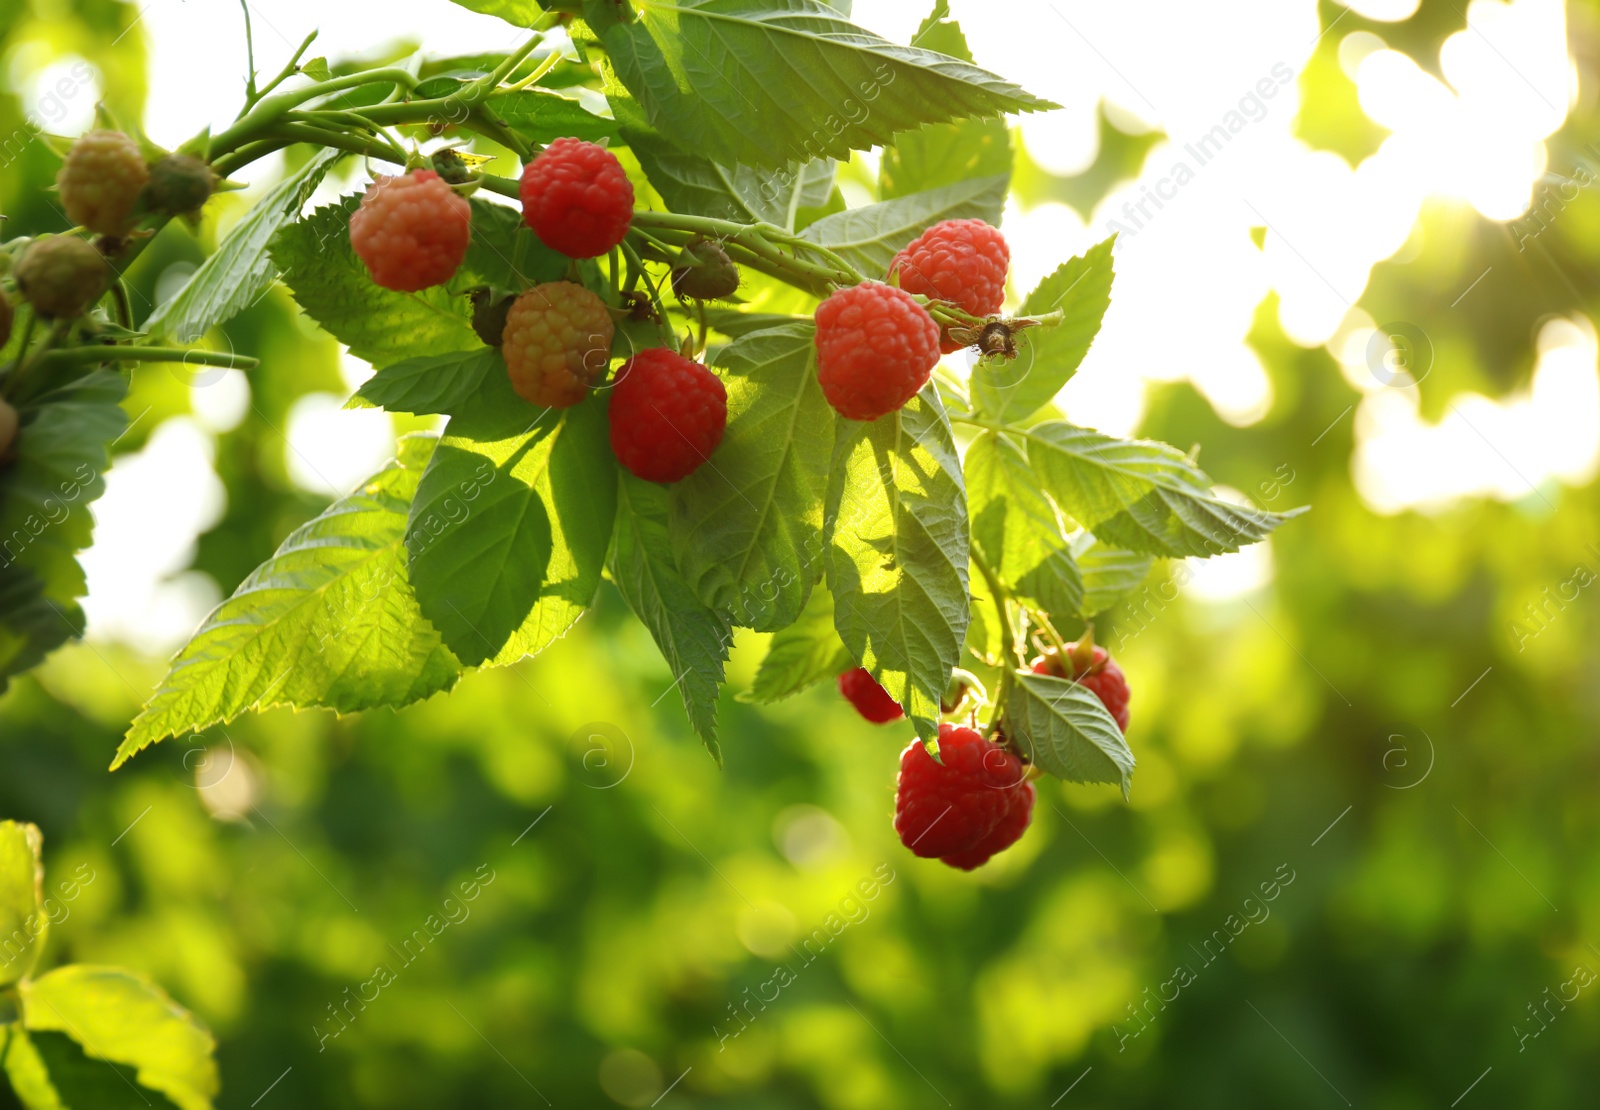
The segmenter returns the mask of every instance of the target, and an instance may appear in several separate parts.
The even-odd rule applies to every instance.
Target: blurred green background
[[[1033,830],[1016,847],[971,876],[908,855],[890,828],[894,771],[907,730],[866,726],[827,688],[762,711],[737,701],[761,656],[761,636],[739,640],[722,706],[726,769],[716,769],[687,728],[667,670],[610,585],[576,631],[533,662],[464,679],[455,693],[396,714],[270,713],[152,749],[112,776],[105,765],[165,663],[103,640],[66,648],[0,698],[0,813],[43,827],[51,887],[83,866],[93,872],[53,932],[49,961],[111,962],[148,971],[217,1033],[226,1107],[721,1106],[749,1108],[1435,1106],[1478,1106],[1591,1106],[1600,1075],[1598,990],[1552,1003],[1582,965],[1600,972],[1600,590],[1548,601],[1584,567],[1600,574],[1597,489],[1544,482],[1516,501],[1458,499],[1438,513],[1375,514],[1351,484],[1355,391],[1326,350],[1290,343],[1268,297],[1250,334],[1276,395],[1269,415],[1246,429],[1226,424],[1188,383],[1154,388],[1141,431],[1181,445],[1199,443],[1212,476],[1275,507],[1315,506],[1273,538],[1271,583],[1222,602],[1201,601],[1153,576],[1158,602],[1099,631],[1118,651],[1135,690],[1130,741],[1140,762],[1130,805],[1109,791],[1042,782]],[[1539,236],[1539,256],[1464,205],[1429,204],[1415,235],[1448,248],[1378,265],[1360,303],[1374,319],[1422,321],[1439,356],[1420,393],[1433,420],[1465,389],[1499,396],[1527,386],[1540,326],[1554,314],[1600,316],[1600,201],[1588,190]],[[326,501],[291,484],[281,427],[301,395],[342,390],[338,349],[276,291],[213,337],[262,358],[248,415],[215,448],[228,506],[192,558],[225,594]],[[136,6],[107,0],[0,1],[0,52],[26,42],[93,58],[118,114],[136,119],[145,89]],[[1341,20],[1301,75],[1301,137],[1353,159],[1371,152],[1375,133],[1333,55],[1364,19],[1324,3],[1323,23]],[[1091,207],[1141,166],[1150,141],[1104,122],[1095,166],[1063,178],[1018,157],[1019,202]],[[0,193],[10,235],[63,227],[45,192],[58,161],[37,141],[7,155]],[[1594,11],[1571,5],[1569,34],[1585,92],[1548,145],[1557,170],[1596,136]],[[149,410],[116,450],[136,453],[165,419],[190,410],[191,384],[160,366],[138,375],[128,411]],[[1384,35],[1426,68],[1462,18],[1432,2]],[[168,265],[201,258],[216,216],[195,237],[169,230],[129,276],[147,301]],[[1467,313],[1444,304],[1485,266],[1496,272]],[[0,136],[17,132],[31,107],[2,92]]]

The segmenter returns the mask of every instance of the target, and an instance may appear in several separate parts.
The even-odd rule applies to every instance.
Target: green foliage
[[[980,218],[997,225],[1004,202],[1008,178],[1002,175],[959,183],[841,212],[822,218],[805,230],[804,238],[834,250],[869,278],[882,278],[895,254],[933,224],[946,219]]]
[[[219,1087],[214,1038],[148,978],[122,968],[69,964],[32,978],[31,971],[43,947],[48,923],[43,887],[42,838],[36,826],[0,820],[0,946],[0,986],[13,986],[8,1014],[0,1015],[0,1074],[27,1110],[65,1110],[69,1108],[163,1104],[185,1110],[209,1110]]]
[[[1067,513],[1108,543],[1146,554],[1173,556],[1206,556],[1230,552],[1259,539],[1304,510],[1277,513],[1235,506],[1209,493],[1211,480],[1174,447],[1147,440],[1121,440],[1059,421],[1051,421],[1026,429],[1028,457],[1047,489]]]
[[[284,225],[295,218],[333,164],[345,155],[340,150],[323,150],[274,187],[243,217],[175,295],[160,305],[143,325],[148,333],[167,336],[180,343],[192,342],[252,304],[272,285],[278,274],[265,258],[269,244]]]
[[[1098,332],[1109,304],[1113,278],[1112,239],[1107,239],[1080,256],[1065,263],[1043,280],[1024,300],[1019,315],[1043,315],[1060,309],[1064,318],[1058,326],[1030,331],[1017,359],[982,358],[973,370],[972,397],[981,412],[1000,422],[1024,421],[1053,399],[1078,368]]]
[[[821,572],[824,499],[837,419],[821,394],[815,370],[814,325],[796,324],[740,337],[717,357],[728,389],[728,431],[711,462],[675,485],[670,524],[674,551],[688,583],[709,606],[729,610],[739,623],[761,630],[780,629],[796,620]]]
[[[945,412],[931,384],[898,412],[869,423],[841,421],[834,452],[827,504],[827,580],[835,602],[834,624],[845,646],[904,709],[924,741],[936,738],[940,704],[952,669],[958,661],[968,621],[968,527],[960,460]]]
[[[1117,784],[1127,798],[1135,760],[1120,729],[1096,694],[1081,685],[1057,677],[1023,672],[1015,677],[1007,708],[1014,741],[1041,770],[1071,782]]]
[[[361,198],[352,195],[282,229],[272,241],[271,257],[283,273],[283,280],[303,310],[356,355],[380,368],[405,358],[473,350],[483,345],[471,328],[466,299],[436,287],[416,293],[395,292],[375,285],[349,243],[348,223]]]
[[[857,665],[855,659],[841,642],[834,626],[834,609],[831,594],[823,587],[813,591],[804,610],[794,622],[773,635],[745,700],[758,704],[772,703],[794,695],[819,682],[833,678]]]
[[[435,446],[433,436],[415,435],[400,441],[400,457],[360,488],[299,529],[213,613],[175,659],[166,678],[135,721],[117,753],[115,767],[158,739],[230,721],[246,711],[275,705],[320,706],[346,713],[377,706],[404,705],[454,686],[461,666],[420,611],[405,573],[406,516]]]
[[[669,495],[662,487],[623,473],[618,484],[618,512],[612,568],[613,581],[635,615],[647,627],[671,670],[690,722],[714,758],[721,763],[716,706],[724,678],[724,668],[735,631],[731,615],[702,603],[675,564],[668,532]]]
[[[565,410],[536,410],[528,425],[516,429],[502,414],[476,419],[453,417],[416,491],[408,526],[409,572],[423,613],[440,630],[448,647],[468,665],[505,664],[536,653],[565,632],[592,602],[608,549],[616,508],[616,469],[608,448],[604,409],[592,400]]]
[[[1071,551],[1083,583],[1084,595],[1080,612],[1087,618],[1110,610],[1137,590],[1150,573],[1154,557],[1115,548],[1101,542],[1091,533],[1085,533],[1074,540]]]
[[[606,51],[609,81],[622,86],[639,102],[651,125],[687,150],[701,152],[720,162],[771,168],[821,157],[838,157],[888,141],[896,134],[924,123],[1056,107],[972,65],[926,50],[895,45],[855,26],[817,0],[783,0],[763,5],[747,0],[646,0],[636,20],[629,20],[610,0],[585,0],[585,15]]]
[[[540,411],[526,403],[512,390],[503,357],[497,349],[481,347],[407,359],[387,365],[359,387],[353,399],[394,412],[472,416],[485,420],[511,412],[526,412],[530,421]]]
[[[533,27],[544,14],[544,8],[534,0],[453,0],[454,3],[473,11],[498,17],[518,27]]]
[[[1023,451],[1012,438],[1002,433],[985,432],[966,450],[965,467],[973,550],[1022,598],[1038,610],[1057,618],[1078,615],[1084,607],[1084,585],[1055,508],[1040,491]]]

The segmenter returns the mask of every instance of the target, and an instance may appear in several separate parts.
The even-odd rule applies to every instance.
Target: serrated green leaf
[[[544,14],[544,8],[533,0],[452,0],[458,5],[472,11],[497,17],[518,27],[532,28]]]
[[[1236,550],[1263,537],[1305,509],[1276,513],[1233,505],[1210,494],[1210,479],[1175,448],[1155,441],[1119,439],[1057,420],[1026,428],[1029,461],[1061,508],[1105,542],[1140,553],[1171,556],[1208,556]]]
[[[1090,533],[1085,533],[1073,541],[1072,551],[1081,573],[1084,586],[1084,596],[1080,611],[1082,618],[1087,619],[1109,610],[1136,591],[1148,575],[1154,561],[1152,556],[1127,551],[1100,542]]]
[[[715,331],[735,339],[757,332],[793,325],[805,325],[811,322],[807,318],[778,313],[748,312],[737,309],[724,309],[707,307],[706,313],[709,326]]]
[[[471,239],[464,265],[481,282],[517,293],[536,284],[560,279],[566,272],[570,260],[540,242],[527,225],[519,208],[472,197]]]
[[[71,964],[20,985],[24,1024],[31,1033],[61,1032],[80,1045],[89,1057],[136,1068],[139,1083],[170,1098],[182,1110],[209,1110],[219,1087],[213,1036],[151,981],[138,974],[119,968]]]
[[[431,434],[415,434],[401,440],[398,459],[294,533],[216,609],[174,659],[168,674],[129,730],[112,765],[114,769],[144,747],[167,737],[230,721],[247,711],[282,705],[329,708],[343,714],[378,706],[401,706],[453,687],[462,668],[421,613],[406,575],[405,540],[408,510],[436,442]]]
[[[707,463],[674,486],[670,537],[685,579],[707,605],[731,611],[738,623],[763,631],[784,627],[798,616],[821,573],[823,510],[836,417],[821,393],[815,370],[814,325],[797,324],[744,336],[722,350],[717,359],[728,390],[728,420],[724,438]]]
[[[0,690],[8,677],[36,664],[51,650],[83,632],[83,615],[77,601],[87,588],[76,554],[90,545],[93,521],[89,506],[104,493],[104,475],[109,465],[109,446],[127,429],[127,417],[119,405],[126,392],[126,377],[111,369],[98,369],[56,387],[22,405],[15,460],[0,472]]]
[[[396,292],[376,286],[349,244],[348,223],[361,198],[354,195],[319,209],[306,219],[282,228],[272,242],[271,255],[296,301],[321,326],[350,349],[352,354],[380,368],[405,358],[478,349],[483,345],[471,328],[469,301],[438,286],[415,293]]]
[[[439,628],[447,645],[468,665],[503,665],[537,652],[564,633],[594,600],[616,513],[616,469],[609,447],[605,410],[596,399],[562,410],[537,410],[531,425],[518,428],[504,419],[453,417],[416,493],[407,530],[411,577],[423,613]]]
[[[1012,160],[1009,126],[1004,118],[969,118],[950,123],[929,124],[900,134],[883,150],[879,179],[879,199],[888,200],[977,178],[1011,174]],[[911,45],[969,62],[973,59],[958,24],[949,18],[948,5],[941,0],[913,37]]]
[[[1097,335],[1109,304],[1113,278],[1113,236],[1057,268],[1028,295],[1018,315],[1042,315],[1060,309],[1065,317],[1059,325],[1024,330],[1018,338],[1018,358],[987,357],[979,361],[972,373],[972,397],[979,410],[1000,422],[1023,421],[1052,400],[1078,368]]]
[[[773,635],[749,691],[741,694],[741,700],[757,704],[768,704],[786,698],[819,682],[834,678],[857,665],[855,659],[841,641],[834,625],[834,608],[831,594],[824,588],[816,588],[800,616],[791,624]]]
[[[895,254],[933,224],[949,219],[978,218],[998,225],[1010,179],[1002,175],[968,181],[836,213],[817,221],[805,230],[802,237],[837,252],[870,279],[884,276]]]
[[[155,309],[142,326],[150,334],[165,335],[179,343],[190,343],[254,303],[271,285],[277,276],[277,268],[267,254],[270,242],[286,222],[295,218],[334,162],[345,156],[344,152],[331,149],[320,151],[257,202],[176,294]]]
[[[1012,438],[989,430],[973,442],[966,453],[965,468],[973,548],[1019,600],[1056,618],[1077,615],[1083,600],[1083,583],[1054,506],[1041,494],[1025,453]]]
[[[959,657],[969,619],[968,571],[969,533],[961,464],[947,418],[931,384],[897,412],[868,423],[841,421],[830,476],[827,523],[827,578],[835,603],[835,626],[845,646],[906,711],[924,742],[936,738],[941,699]]]
[[[1084,686],[1055,676],[1016,673],[1005,715],[1013,742],[1043,771],[1071,782],[1117,784],[1127,798],[1136,761],[1118,726],[1098,697]]]
[[[472,350],[408,359],[384,367],[358,389],[350,404],[361,402],[395,412],[505,419],[530,424],[542,411],[521,398],[511,386],[503,357],[498,349],[482,347]]]
[[[48,1031],[29,1033],[18,1026],[13,1027],[18,1067],[8,1072],[24,1105],[31,1110],[76,1110],[81,1107],[92,1107],[96,1110],[179,1110],[178,1104],[138,1082],[138,1070],[88,1055],[82,1047],[66,1034]]]
[[[827,203],[834,187],[835,165],[832,159],[814,159],[803,164],[789,163],[775,170],[717,163],[701,153],[680,149],[649,126],[636,102],[629,97],[613,96],[611,100],[624,136],[650,182],[671,211],[747,223],[764,222],[794,230],[803,210],[819,208]]]
[[[679,572],[674,562],[668,532],[669,493],[663,487],[622,473],[618,484],[618,512],[613,560],[613,578],[629,606],[651,634],[671,670],[689,720],[714,759],[722,763],[717,736],[717,704],[733,634],[733,625],[728,613],[713,610],[702,603]]]
[[[585,15],[607,50],[609,91],[620,83],[638,100],[652,126],[683,148],[724,163],[771,167],[823,157],[845,158],[849,151],[884,144],[896,134],[926,123],[1056,107],[983,70],[932,51],[896,45],[846,21],[836,10],[815,0],[644,0],[635,19],[608,0],[586,0]]]
[[[43,910],[43,868],[40,853],[43,838],[35,825],[7,820],[0,822],[0,988],[8,986],[30,973],[44,947],[49,921]]]
[[[485,101],[485,109],[532,143],[546,145],[557,138],[570,136],[597,143],[607,140],[615,143],[619,135],[616,121],[597,116],[583,108],[577,100],[540,89],[531,88],[492,96]]]

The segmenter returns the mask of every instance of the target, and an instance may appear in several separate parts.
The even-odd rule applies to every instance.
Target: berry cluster
[[[1035,795],[1029,768],[997,731],[995,743],[970,728],[944,723],[940,725],[937,762],[920,742],[913,742],[902,752],[896,794],[894,826],[903,844],[918,856],[937,859],[962,870],[972,870],[1020,838],[1030,822]],[[1066,652],[1053,652],[1032,662],[1032,671],[1078,681],[1097,695],[1122,731],[1127,730],[1129,691],[1124,673],[1088,633]],[[866,669],[857,667],[838,676],[839,691],[866,720],[878,725],[903,718],[903,709]],[[956,712],[965,699],[972,676],[958,677],[959,689],[942,707],[946,715]]]
[[[867,283],[839,290],[826,299],[815,313],[818,376],[825,398],[841,416],[867,422],[897,411],[925,386],[941,354],[960,350],[965,344],[940,325],[914,295],[950,306],[973,317],[991,316],[1002,304],[1010,251],[999,231],[980,220],[946,220],[931,228],[896,255],[887,271],[890,284]]]

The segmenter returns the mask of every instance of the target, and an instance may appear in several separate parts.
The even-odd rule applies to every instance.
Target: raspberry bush
[[[587,2],[489,5],[526,31],[515,50],[463,60],[419,56],[374,68],[295,58],[275,79],[249,83],[237,121],[168,150],[104,125],[66,150],[59,185],[70,228],[1,246],[0,287],[18,314],[0,369],[0,515],[21,520],[36,508],[38,474],[88,467],[90,501],[125,419],[128,367],[143,361],[274,369],[205,341],[280,280],[309,318],[375,368],[356,401],[443,425],[402,438],[393,463],[290,538],[196,632],[126,733],[116,764],[154,743],[276,704],[350,712],[403,705],[449,690],[467,669],[511,665],[547,648],[591,607],[607,575],[662,650],[692,726],[719,760],[716,706],[730,652],[773,634],[750,696],[764,702],[831,680],[861,713],[912,743],[902,756],[895,825],[912,852],[970,870],[1024,834],[1039,776],[1129,788],[1135,761],[1127,733],[1127,679],[1081,631],[1139,584],[1152,559],[1213,556],[1259,540],[1291,516],[1241,508],[1217,496],[1190,455],[1158,441],[1118,439],[1072,423],[1053,403],[1088,351],[1113,293],[1112,242],[1065,261],[1032,291],[1015,287],[1001,221],[1009,173],[950,182],[976,124],[987,122],[985,167],[1010,159],[1004,115],[1054,107],[962,58],[884,42],[828,8],[802,1],[677,6],[670,21],[646,5]],[[72,633],[88,527],[72,523],[4,569],[0,678],[31,667]],[[171,222],[246,182],[257,159],[282,150],[291,169],[159,308],[138,314],[118,278]],[[839,160],[882,146],[878,200],[849,208],[835,178]],[[803,33],[834,84],[772,89],[790,37]],[[670,75],[687,47],[717,40],[720,61],[689,89]],[[940,7],[924,30],[953,49],[962,41]],[[871,109],[842,115],[832,87],[856,86]],[[46,600],[70,618],[53,624],[28,618]],[[307,211],[310,197],[335,185],[342,198]]]

